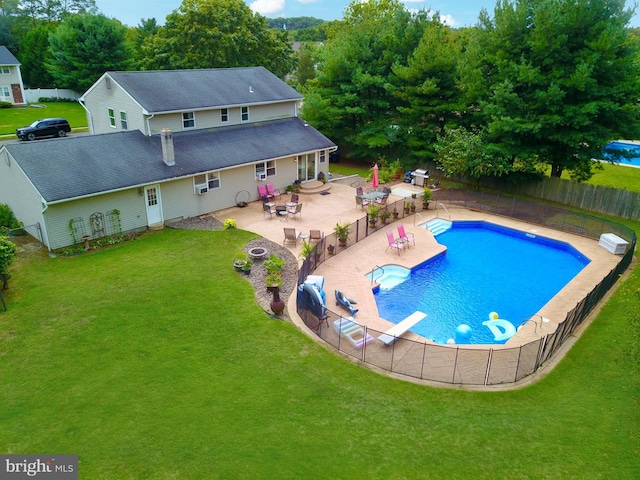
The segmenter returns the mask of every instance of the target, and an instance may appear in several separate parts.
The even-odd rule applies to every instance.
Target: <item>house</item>
[[[87,112],[91,135],[75,135],[67,138],[4,144],[0,149],[0,203],[7,203],[28,232],[40,238],[49,249],[58,249],[76,243],[84,233],[95,238],[119,231],[139,230],[237,205],[239,196],[244,200],[258,200],[257,184],[267,182],[282,190],[296,180],[303,182],[315,180],[320,172],[328,173],[329,153],[337,148],[334,143],[298,117],[298,105],[302,98],[296,91],[262,67],[169,71],[107,72],[79,99]]]
[[[16,105],[26,105],[24,90],[20,68],[20,64],[13,54],[4,46],[0,46],[0,102],[7,102]]]

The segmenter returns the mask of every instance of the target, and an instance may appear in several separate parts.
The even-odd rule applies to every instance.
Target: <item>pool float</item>
[[[299,287],[298,302],[302,305],[319,319],[323,319],[327,311],[327,307],[324,301],[322,293],[315,284],[309,283],[304,283]]]
[[[504,319],[500,319],[498,314],[495,312],[491,312],[489,315],[489,320],[482,322],[482,324],[488,327],[493,335],[496,342],[503,342],[509,339],[516,333],[516,329],[514,325],[509,321]]]
[[[354,320],[352,316],[347,318],[340,318],[334,321],[333,324],[335,330],[341,337],[346,338],[353,347],[357,349],[361,349],[366,345],[374,341],[374,338],[370,335],[359,325]]]
[[[353,306],[352,303],[357,303],[345,295],[339,290],[335,290],[336,304],[337,306],[341,306],[349,311],[350,315],[353,317],[359,310]]]
[[[456,329],[456,333],[454,342],[457,344],[468,344],[473,332],[471,327],[466,324],[460,324]]]

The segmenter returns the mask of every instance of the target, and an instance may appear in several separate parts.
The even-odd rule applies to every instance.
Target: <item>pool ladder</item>
[[[381,267],[377,265],[375,265],[372,270],[371,275],[371,284],[373,285],[375,280],[376,284],[377,283],[377,279],[382,277],[383,275],[384,277],[384,269]],[[379,276],[374,279],[374,273],[377,269],[381,270],[381,272],[380,276]]]

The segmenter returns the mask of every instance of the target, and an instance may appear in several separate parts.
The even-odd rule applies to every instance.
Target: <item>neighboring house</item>
[[[0,101],[10,103],[16,105],[26,105],[24,90],[20,68],[20,64],[13,54],[4,46],[0,46]]]
[[[328,173],[329,153],[336,149],[335,144],[297,116],[301,95],[262,67],[173,71],[107,72],[79,99],[87,111],[92,135],[4,144],[0,149],[0,203],[6,203],[31,234],[30,226],[37,225],[48,248],[57,249],[73,244],[72,224],[77,238],[82,232],[97,238],[120,228],[124,231],[139,230],[233,206],[242,201],[258,199],[257,184],[265,182],[282,189],[294,182],[315,180],[320,172]],[[113,226],[116,211],[120,227]]]

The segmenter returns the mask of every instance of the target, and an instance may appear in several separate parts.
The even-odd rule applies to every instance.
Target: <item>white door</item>
[[[160,189],[159,185],[153,185],[145,187],[145,192],[146,206],[148,225],[152,225],[160,223],[163,221],[162,214],[162,209],[160,195]]]

